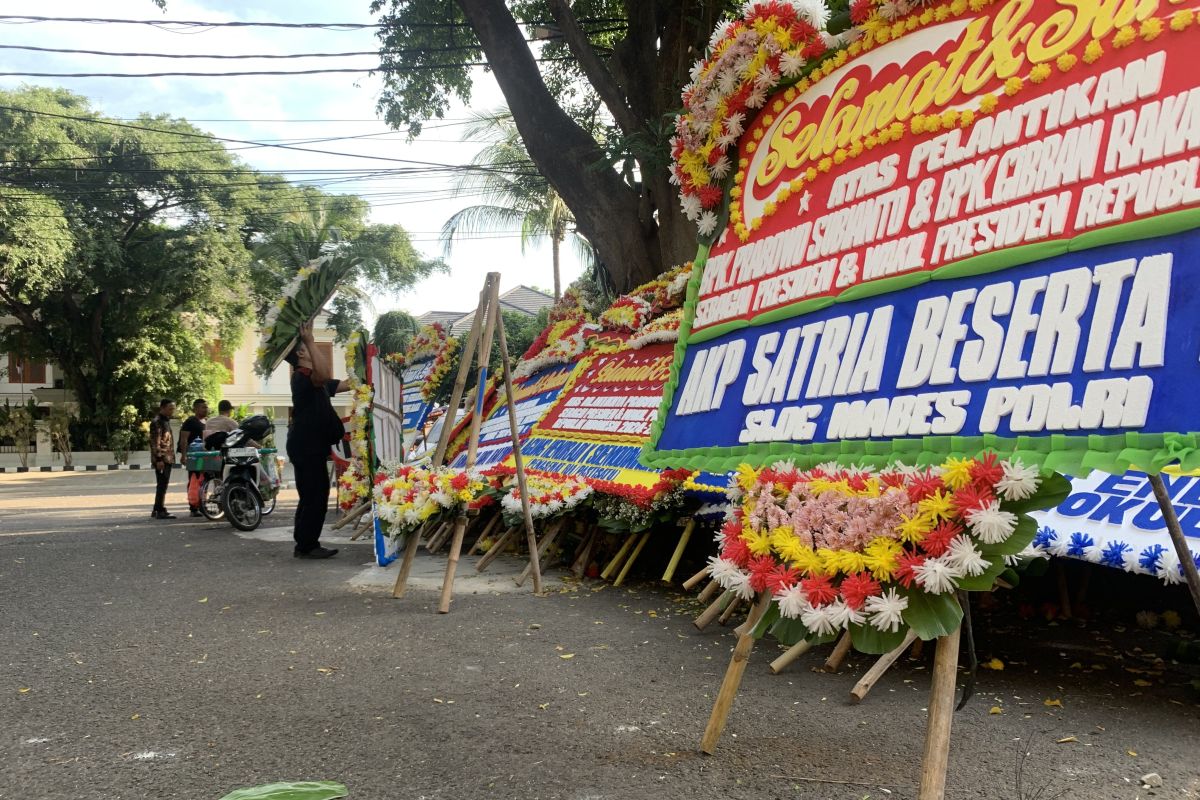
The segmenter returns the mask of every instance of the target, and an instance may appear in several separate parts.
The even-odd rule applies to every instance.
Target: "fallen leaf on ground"
[[[1142,687],[1148,687],[1154,684],[1150,681],[1142,679],[1137,679],[1133,681],[1135,686]]]
[[[1127,754],[1132,757],[1137,757],[1138,755],[1137,751],[1131,750],[1127,750]]]
[[[200,599],[199,598],[198,603],[205,603],[209,602],[207,597],[204,597]]]
[[[27,687],[20,687],[19,689],[18,687],[18,692],[23,694],[28,693],[32,690],[31,689]]]
[[[981,666],[987,669],[999,671],[1003,670],[1005,666],[1004,662],[997,658],[994,657],[988,661],[982,663]]]
[[[132,720],[136,720],[140,719],[140,714],[136,713],[129,718]]]
[[[443,699],[434,697],[436,698],[433,698],[433,702],[440,704],[444,704],[444,700]]]
[[[1056,740],[1056,743],[1062,744],[1063,743],[1072,743],[1078,741],[1077,737],[1073,736],[1069,736]]]
[[[559,658],[565,660],[571,659],[575,657],[575,653],[563,653],[565,654],[560,654]]]
[[[543,703],[538,706],[540,710],[545,710],[549,707],[550,703]]]
[[[1002,708],[998,706],[994,706],[989,710],[989,714],[996,715],[1002,714]]]
[[[322,667],[317,669],[317,671],[322,674],[332,674],[337,668]]]
[[[1044,706],[1049,707],[1055,707],[1062,708],[1063,706],[1061,699],[1050,699],[1048,698],[1044,700]]]

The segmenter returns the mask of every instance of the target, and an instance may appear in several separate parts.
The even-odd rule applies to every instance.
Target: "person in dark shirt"
[[[343,438],[345,431],[339,416],[332,406],[331,396],[348,388],[348,382],[333,380],[331,367],[323,353],[315,347],[311,322],[301,327],[299,344],[284,358],[293,368],[291,383],[293,413],[287,436],[286,450],[293,467],[299,500],[295,514],[294,531],[294,557],[317,559],[332,557],[338,550],[321,546],[319,541],[329,504],[330,484],[326,468],[331,446]]]
[[[154,505],[151,515],[151,519],[175,519],[174,515],[169,514],[165,507],[165,497],[175,459],[175,451],[171,423],[175,413],[175,402],[171,399],[163,399],[157,414],[150,423],[150,448],[152,465],[156,475],[156,491]]]
[[[205,426],[205,421],[208,415],[208,407],[205,399],[199,398],[193,401],[192,408],[193,414],[185,420],[181,427],[180,434],[179,448],[183,462],[187,463],[187,452],[192,442],[198,440],[203,442]],[[189,503],[191,516],[196,517],[201,516],[200,508],[196,505],[191,504],[190,499],[192,494],[191,489],[193,481],[203,482],[203,472],[196,472],[189,470],[188,475]]]

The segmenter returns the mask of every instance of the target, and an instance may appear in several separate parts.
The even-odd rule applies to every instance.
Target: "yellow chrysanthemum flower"
[[[817,169],[821,172],[829,172],[833,165],[831,158],[826,157],[819,160]]]
[[[1113,38],[1112,43],[1115,48],[1123,48],[1133,43],[1136,39],[1137,33],[1132,26],[1127,25],[1120,28]]]
[[[976,118],[976,113],[970,109],[963,109],[959,115],[959,124],[961,128],[966,128],[973,124]]]
[[[1151,41],[1158,37],[1163,31],[1163,21],[1158,18],[1152,17],[1141,22],[1139,30],[1140,34],[1145,41]]]
[[[1173,31],[1180,32],[1192,25],[1195,19],[1195,15],[1193,11],[1188,9],[1175,12],[1172,16],[1170,22],[1170,26]]]
[[[894,539],[879,537],[870,542],[864,549],[863,554],[866,567],[875,579],[883,581],[891,578],[898,566],[898,558],[903,552],[903,546]]]
[[[923,540],[934,525],[932,520],[927,514],[919,513],[911,517],[901,515],[902,522],[897,526],[896,531],[902,542],[916,544]]]
[[[1074,68],[1078,61],[1078,57],[1070,53],[1066,53],[1056,58],[1056,65],[1061,72],[1067,72]]]
[[[924,115],[917,114],[912,117],[909,122],[910,131],[915,135],[918,135],[926,131],[926,119]]]
[[[951,494],[938,490],[918,503],[918,509],[934,521],[951,519],[955,516],[956,511]]]
[[[824,559],[813,549],[805,545],[796,538],[796,546],[790,550],[786,560],[793,567],[808,575],[824,574],[825,570]]]
[[[842,148],[835,149],[833,156],[833,160],[834,164],[840,165],[846,160],[847,156],[846,150]]]
[[[1093,39],[1089,42],[1084,51],[1083,60],[1089,64],[1093,63],[1101,58],[1104,54],[1104,50],[1101,44],[1098,40]]]
[[[970,470],[973,462],[969,459],[962,459],[950,457],[941,465],[944,470],[942,477],[943,482],[952,489],[957,490],[971,482]]]
[[[737,469],[735,475],[735,479],[739,488],[748,493],[758,481],[758,472],[748,465],[743,463]]]
[[[1023,82],[1021,78],[1014,76],[1006,80],[1004,87],[1005,94],[1009,96],[1014,96],[1023,89]]]
[[[878,137],[874,133],[865,137],[863,143],[867,150],[872,149],[878,145],[879,141]]]
[[[956,16],[960,16],[968,10],[968,4],[967,0],[954,0],[950,5],[951,13]]]
[[[989,114],[994,111],[998,104],[998,100],[995,95],[991,94],[981,96],[980,101],[980,110],[982,113]]]
[[[804,176],[807,181],[811,182],[816,179],[818,174],[815,168],[809,167],[806,171]]]
[[[856,140],[850,144],[850,146],[848,150],[850,157],[855,158],[862,154],[863,150],[863,146],[862,142]]]
[[[1039,84],[1045,81],[1052,73],[1051,67],[1046,63],[1036,65],[1030,72],[1029,78],[1034,84]]]
[[[779,203],[784,203],[789,199],[792,193],[789,185],[783,185],[785,186],[776,193],[776,201]]]

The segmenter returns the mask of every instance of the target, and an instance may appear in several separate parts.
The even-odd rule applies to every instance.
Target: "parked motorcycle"
[[[189,453],[198,470],[205,471],[207,476],[201,488],[201,511],[208,519],[217,520],[227,517],[238,530],[251,531],[258,527],[263,516],[269,515],[275,508],[280,485],[280,480],[275,460],[275,448],[258,448],[257,444],[274,430],[273,423],[264,415],[255,415],[245,419],[237,429],[227,435],[215,434],[207,439],[205,445],[216,449],[198,453]]]

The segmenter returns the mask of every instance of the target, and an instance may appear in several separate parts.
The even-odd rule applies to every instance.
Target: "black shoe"
[[[190,510],[190,517],[199,517],[203,516],[200,510],[194,508]]]
[[[333,557],[338,553],[338,549],[326,548],[322,546],[318,546],[310,550],[304,551],[298,550],[294,550],[294,557],[305,559],[323,559]]]
[[[167,520],[176,519],[176,516],[164,510],[158,512],[155,518],[162,520]]]

